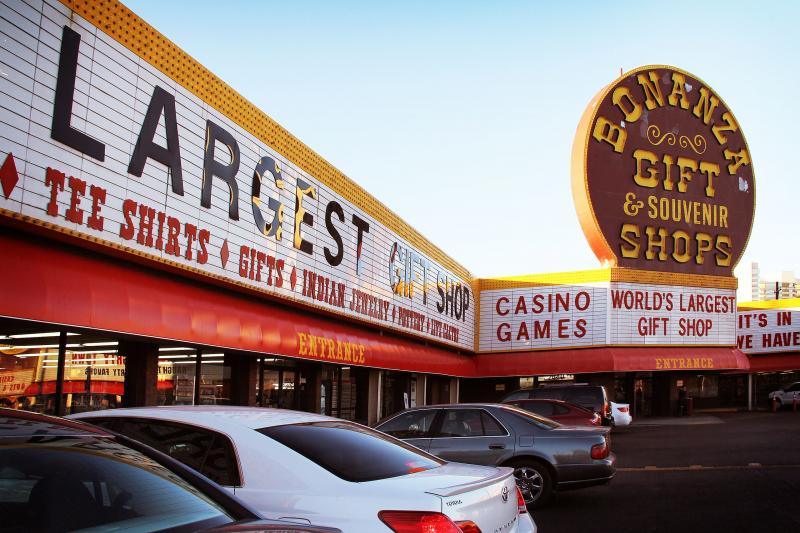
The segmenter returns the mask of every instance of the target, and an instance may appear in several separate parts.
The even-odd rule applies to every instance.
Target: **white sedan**
[[[218,482],[267,517],[339,527],[344,532],[406,531],[460,533],[527,533],[537,531],[515,484],[512,469],[448,463],[399,440],[356,423],[309,413],[275,409],[211,406],[177,406],[98,411],[70,416],[124,434],[158,449]]]
[[[778,390],[769,393],[770,402],[777,400],[779,409],[784,406],[791,406],[795,399],[800,403],[800,382],[796,382],[785,386]]]
[[[630,412],[630,404],[610,402],[611,404],[613,422],[614,426],[628,426],[632,421],[632,416]]]

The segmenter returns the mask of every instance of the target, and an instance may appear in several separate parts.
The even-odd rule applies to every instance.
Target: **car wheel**
[[[510,464],[514,469],[514,475],[518,486],[522,494],[524,500],[528,508],[538,508],[544,506],[549,499],[552,493],[552,480],[549,472],[546,466],[541,463],[534,461],[523,461]]]

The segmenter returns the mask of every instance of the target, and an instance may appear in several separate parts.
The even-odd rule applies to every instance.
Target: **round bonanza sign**
[[[598,94],[584,112],[573,145],[572,178],[573,195],[582,228],[594,252],[600,260],[614,266],[679,273],[729,276],[745,249],[752,225],[755,205],[755,183],[750,154],[743,134],[731,111],[707,85],[689,73],[667,66],[645,66],[626,73]]]

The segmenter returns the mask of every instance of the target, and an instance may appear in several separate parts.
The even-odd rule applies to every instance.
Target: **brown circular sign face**
[[[582,228],[599,260],[614,266],[681,273],[729,276],[745,249],[752,225],[755,205],[755,181],[749,150],[739,124],[721,98],[703,82],[689,73],[667,66],[647,66],[628,72],[599,93],[584,112],[573,146],[572,177],[573,196]]]

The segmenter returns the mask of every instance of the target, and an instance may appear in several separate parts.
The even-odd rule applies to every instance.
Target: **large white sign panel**
[[[481,291],[480,300],[480,351],[526,350],[611,345],[635,346],[656,345],[673,345],[677,346],[710,345],[733,346],[735,342],[736,310],[734,289],[711,289],[627,283],[607,283],[584,284]]]
[[[737,346],[744,352],[750,354],[800,351],[800,309],[776,309],[774,310],[752,310],[738,312],[738,319]]]
[[[165,75],[58,2],[47,0],[37,9],[24,2],[4,3],[0,23],[3,50],[0,59],[0,157],[2,185],[0,208],[5,216],[23,215],[111,244],[134,250],[288,300],[457,347],[473,349],[475,301],[467,282],[416,250],[405,240]]]

